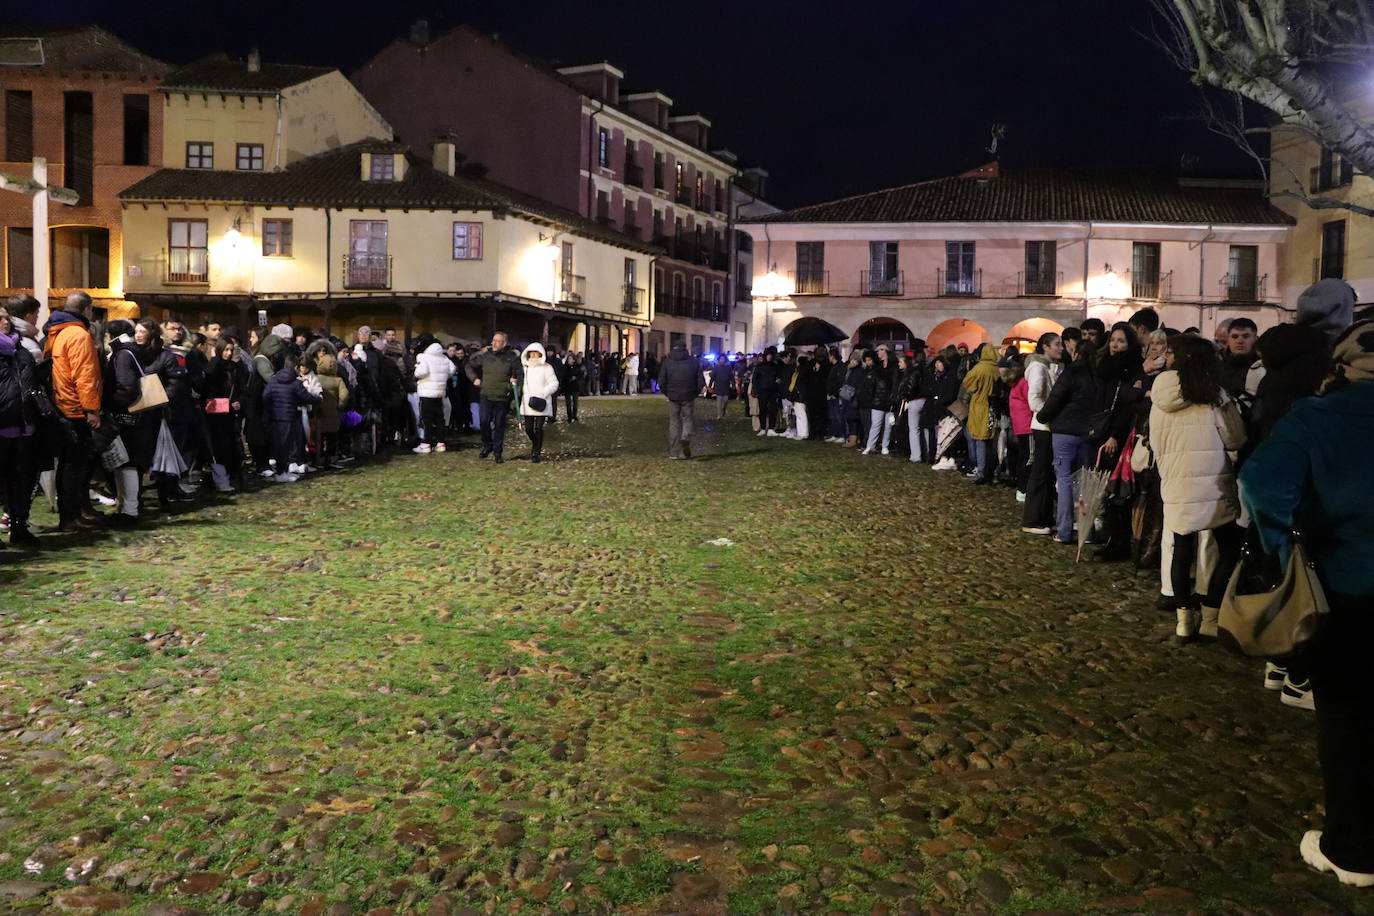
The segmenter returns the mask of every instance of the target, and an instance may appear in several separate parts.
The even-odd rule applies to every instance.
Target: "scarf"
[[[1365,320],[1351,325],[1337,339],[1334,346],[1334,368],[1323,384],[1321,393],[1325,394],[1353,383],[1374,380],[1374,320]]]

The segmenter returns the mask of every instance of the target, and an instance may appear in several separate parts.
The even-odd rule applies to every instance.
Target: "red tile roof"
[[[945,222],[1098,221],[1111,222],[1291,225],[1292,219],[1270,204],[1258,191],[1225,187],[1183,186],[1176,180],[1141,171],[1102,171],[1047,169],[1000,169],[1000,177],[984,177],[976,170],[959,176],[926,181],[806,206],[758,218],[749,222]]]
[[[646,253],[659,251],[575,213],[497,183],[468,176],[450,176],[413,156],[406,145],[372,138],[302,159],[279,171],[247,171],[184,169],[160,169],[118,194],[124,202],[193,201],[275,206],[374,208],[417,208],[513,211],[571,227],[577,234]],[[398,181],[364,180],[361,176],[361,153],[402,153],[408,162],[403,178]]]
[[[178,69],[167,76],[161,87],[166,90],[231,92],[245,94],[271,94],[294,85],[305,82],[331,72],[335,68],[268,62],[262,62],[257,71],[250,71],[246,62],[230,60],[226,55],[216,55]]]

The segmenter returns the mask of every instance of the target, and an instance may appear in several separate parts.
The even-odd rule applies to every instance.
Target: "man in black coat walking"
[[[498,331],[493,335],[490,347],[467,361],[466,374],[478,391],[480,399],[480,428],[483,445],[478,458],[486,458],[494,454],[495,463],[502,463],[505,431],[514,389],[522,377],[519,354],[507,347],[508,338],[505,332]]]
[[[668,438],[670,459],[691,458],[690,440],[693,430],[693,407],[695,399],[704,386],[704,375],[697,360],[688,353],[685,342],[679,340],[673,344],[671,351],[661,364],[658,377],[659,389],[667,397],[669,404]]]

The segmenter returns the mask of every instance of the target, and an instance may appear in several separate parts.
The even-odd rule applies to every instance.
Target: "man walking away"
[[[716,402],[716,419],[720,420],[725,418],[728,402],[735,383],[735,365],[724,354],[716,358],[713,368],[713,385]]]
[[[483,446],[478,458],[494,457],[497,464],[503,461],[504,438],[512,394],[521,374],[519,356],[507,347],[508,336],[504,331],[498,331],[493,336],[490,347],[469,360],[466,372],[478,391],[480,403],[479,422]]]
[[[453,371],[453,365],[440,343],[433,341],[417,356],[414,370],[420,407],[420,423],[423,433],[422,442],[412,450],[417,453],[443,452],[446,447],[444,440],[443,401],[448,388],[449,378]]]
[[[45,325],[44,351],[51,360],[53,400],[69,431],[62,445],[58,465],[60,531],[73,532],[98,527],[101,516],[90,508],[89,483],[95,451],[91,432],[101,426],[102,373],[94,343],[89,330],[90,296],[83,291],[69,293],[63,310],[53,311]]]
[[[691,459],[690,440],[693,430],[693,402],[704,386],[704,376],[697,361],[687,351],[685,341],[675,342],[668,356],[661,364],[658,379],[660,391],[666,395],[669,405],[668,440],[669,444],[668,455],[670,459]]]

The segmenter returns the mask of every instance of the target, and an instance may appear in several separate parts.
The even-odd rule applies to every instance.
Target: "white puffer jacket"
[[[453,364],[444,352],[444,348],[437,341],[429,345],[416,359],[414,374],[417,384],[417,393],[420,398],[444,398],[449,377],[453,374]]]
[[[1026,357],[1024,374],[1027,381],[1027,402],[1031,412],[1032,421],[1031,426],[1033,431],[1049,432],[1049,427],[1038,420],[1038,413],[1043,407],[1062,370],[1062,364],[1051,362],[1049,358],[1041,354],[1032,354]]]
[[[1214,407],[1188,403],[1182,398],[1178,373],[1170,369],[1157,377],[1151,389],[1150,440],[1160,473],[1165,528],[1174,533],[1187,534],[1218,527],[1239,517],[1240,509],[1234,466],[1228,452],[1238,450],[1245,441],[1244,425],[1236,404],[1223,393],[1221,406]]]
[[[558,390],[559,385],[556,373],[552,366],[547,363],[544,349],[540,343],[532,343],[526,347],[521,356],[524,375],[519,412],[521,416],[553,416],[553,399]],[[541,411],[536,411],[530,407],[528,400],[532,397],[545,399],[545,408]]]

